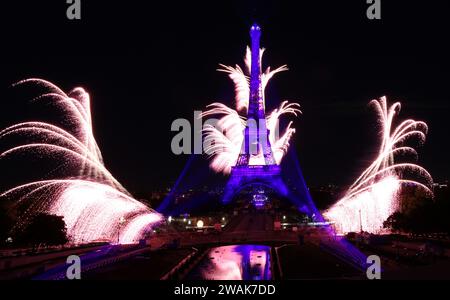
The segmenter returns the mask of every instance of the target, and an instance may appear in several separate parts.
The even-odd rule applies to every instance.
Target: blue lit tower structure
[[[261,64],[260,45],[261,29],[256,23],[250,28],[251,44],[251,58],[250,87],[249,102],[247,116],[247,123],[245,128],[243,144],[235,166],[232,168],[230,178],[224,192],[223,202],[228,203],[234,195],[244,188],[253,185],[270,187],[281,195],[288,196],[288,190],[281,178],[281,170],[275,161],[269,139],[269,131],[266,125],[265,105],[264,101],[261,74]],[[261,154],[264,158],[264,164],[252,164],[252,157],[261,157]]]

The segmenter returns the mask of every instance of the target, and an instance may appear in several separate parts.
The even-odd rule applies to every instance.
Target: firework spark
[[[226,72],[235,85],[235,90],[236,110],[229,107],[221,103],[214,103],[208,106],[208,110],[201,114],[202,118],[207,116],[216,115],[222,116],[216,125],[205,124],[203,128],[204,138],[205,152],[212,158],[210,166],[214,171],[229,174],[232,167],[236,164],[242,145],[246,123],[246,119],[245,115],[249,104],[249,76],[251,64],[251,49],[247,47],[245,59],[245,72],[238,64],[234,67],[221,64],[217,71]],[[266,126],[270,133],[269,139],[276,163],[280,164],[289,146],[290,139],[295,132],[291,121],[287,126],[281,136],[278,135],[279,130],[278,126],[281,115],[290,114],[297,116],[301,112],[297,103],[290,103],[284,100],[279,107],[271,112],[266,119]],[[271,78],[278,73],[289,69],[284,65],[272,71],[269,66],[262,74],[262,85],[264,90]],[[262,165],[266,163],[262,154],[252,157],[250,161],[250,165]],[[264,49],[261,49],[261,59]],[[263,101],[265,102],[263,91]]]
[[[400,113],[401,105],[398,101],[389,107],[385,96],[379,100],[373,100],[369,103],[375,108],[381,128],[381,142],[377,158],[372,163],[357,179],[350,187],[343,198],[325,212],[323,216],[336,223],[336,229],[343,233],[362,230],[373,233],[381,232],[383,226],[383,222],[394,212],[399,209],[398,193],[403,184],[413,185],[431,194],[432,176],[422,167],[413,163],[396,163],[395,158],[401,155],[417,158],[418,154],[414,148],[406,145],[406,142],[413,138],[417,139],[420,143],[424,144],[428,128],[425,122],[407,119],[394,128],[394,117]],[[413,179],[408,178],[412,173],[416,177]]]
[[[0,132],[0,141],[5,142],[9,147],[0,153],[0,161],[26,154],[53,160],[59,160],[57,169],[68,175],[62,178],[32,181],[9,189],[0,194],[0,198],[13,200],[15,208],[23,212],[13,230],[22,230],[35,214],[42,212],[63,216],[69,235],[73,242],[80,243],[103,239],[114,241],[118,236],[121,243],[136,242],[150,226],[161,220],[161,216],[154,211],[132,197],[104,166],[102,156],[94,137],[91,118],[89,94],[81,88],[76,88],[67,94],[50,82],[39,79],[29,79],[20,82],[15,85],[33,84],[44,87],[49,92],[37,96],[33,101],[48,101],[58,109],[64,112],[69,130],[44,122],[26,122],[11,126]],[[7,141],[17,141],[13,146]],[[122,225],[120,219],[125,220]]]

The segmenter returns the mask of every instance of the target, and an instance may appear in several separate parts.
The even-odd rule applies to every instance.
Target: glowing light
[[[170,216],[169,215],[168,220],[169,223],[172,222],[172,216]]]
[[[204,222],[202,220],[198,220],[196,225],[198,229],[199,228],[203,228],[204,226]]]
[[[415,185],[431,195],[432,177],[426,170],[417,164],[409,163],[396,163],[395,158],[400,155],[418,157],[415,149],[404,144],[413,137],[424,143],[428,127],[426,123],[409,119],[394,128],[393,122],[395,117],[399,112],[402,105],[398,102],[388,107],[386,97],[380,99],[371,101],[377,112],[381,126],[381,141],[378,156],[373,162],[350,187],[343,198],[324,213],[325,217],[335,223],[336,231],[343,233],[362,230],[373,233],[377,233],[381,231],[385,220],[399,208],[398,195],[402,184]],[[418,178],[407,178],[412,174]]]
[[[229,174],[231,169],[235,165],[241,149],[244,136],[244,131],[246,123],[246,113],[249,103],[249,76],[251,65],[251,49],[247,47],[245,62],[245,71],[239,66],[233,67],[220,64],[218,71],[226,72],[235,85],[236,111],[221,103],[214,103],[207,106],[208,110],[202,113],[200,117],[204,117],[214,115],[222,115],[216,126],[206,123],[203,129],[204,137],[205,152],[212,158],[210,166],[214,171]],[[282,115],[289,114],[296,116],[301,112],[297,103],[290,103],[284,100],[278,108],[273,110],[266,118],[266,126],[269,131],[269,141],[271,145],[274,158],[276,163],[280,164],[284,156],[288,149],[290,140],[295,131],[292,127],[292,121],[287,126],[282,135],[278,137],[278,130],[279,120]],[[271,78],[277,73],[288,70],[285,65],[273,70],[268,67],[261,77],[263,89],[265,88]],[[264,165],[264,158],[262,153],[251,157],[249,165]],[[261,58],[264,51],[262,48],[261,53]],[[265,104],[264,95],[263,90],[263,101]]]
[[[130,243],[139,240],[146,230],[161,220],[161,216],[154,211],[132,197],[104,166],[101,153],[93,135],[89,95],[81,88],[76,88],[67,94],[50,82],[39,79],[28,79],[18,83],[14,86],[29,84],[41,86],[49,91],[33,99],[35,103],[44,102],[49,103],[64,113],[65,119],[64,128],[56,125],[38,121],[21,123],[8,127],[0,132],[0,138],[9,148],[0,152],[0,161],[20,157],[25,154],[42,159],[50,159],[58,163],[57,167],[47,175],[50,179],[45,179],[45,174],[38,180],[16,186],[1,193],[0,198],[7,198],[15,202],[15,207],[25,211],[19,217],[19,221],[12,230],[22,230],[35,214],[42,212],[63,216],[68,234],[73,242],[80,243],[101,240],[113,241],[119,234],[120,228],[123,228],[120,239],[121,243]],[[53,175],[53,171],[58,171],[58,176]]]

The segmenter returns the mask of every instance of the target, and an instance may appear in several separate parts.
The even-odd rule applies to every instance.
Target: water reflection
[[[193,271],[188,275],[188,279],[226,280],[267,280],[271,279],[270,262],[270,247],[259,245],[229,245],[210,249],[208,253],[205,257]]]

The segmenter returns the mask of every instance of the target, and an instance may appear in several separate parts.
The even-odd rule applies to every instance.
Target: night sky
[[[0,128],[24,120],[23,106],[17,104],[30,99],[13,96],[10,85],[19,80],[31,77],[47,79],[67,91],[77,86],[83,86],[91,95],[95,135],[104,157],[106,166],[119,181],[132,192],[148,192],[155,188],[167,186],[176,179],[189,157],[172,155],[169,145],[174,134],[170,129],[172,121],[178,118],[193,120],[193,110],[203,110],[207,104],[218,101],[234,107],[234,88],[232,82],[222,73],[215,71],[219,62],[229,65],[242,64],[245,47],[249,42],[248,28],[256,20],[263,29],[262,46],[267,48],[263,66],[288,64],[290,70],[275,77],[267,88],[266,99],[269,110],[285,99],[300,102],[304,114],[295,121],[296,133],[292,145],[296,148],[306,181],[312,186],[333,183],[344,185],[349,184],[374,157],[377,145],[377,125],[374,112],[367,105],[370,100],[385,95],[392,101],[399,100],[404,104],[399,119],[411,118],[426,121],[430,128],[427,142],[419,149],[419,161],[439,182],[450,177],[449,135],[450,97],[449,81],[450,77],[448,1],[390,1],[382,0],[382,20],[367,20],[365,0],[339,1],[254,1],[243,4],[243,1],[210,1],[206,2],[188,1],[155,3],[148,1],[82,1],[82,21],[67,21],[65,0],[43,3],[36,1],[2,4],[0,75]],[[1,170],[0,177],[8,175],[9,170]]]

